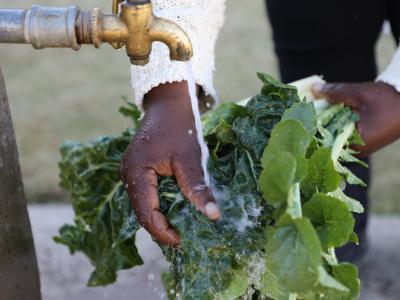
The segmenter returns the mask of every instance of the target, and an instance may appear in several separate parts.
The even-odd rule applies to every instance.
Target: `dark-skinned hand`
[[[353,147],[360,152],[360,157],[367,156],[400,138],[400,94],[391,86],[382,82],[367,82],[365,83],[339,83],[315,84],[312,88],[313,92],[317,98],[324,98],[333,104],[343,103],[353,109],[360,117],[358,124],[358,129],[366,145]]]
[[[178,234],[170,225],[167,219],[160,211],[160,205],[157,192],[158,176],[175,176],[182,192],[199,211],[213,220],[219,219],[220,215],[210,190],[204,183],[204,175],[201,166],[201,151],[198,144],[188,88],[186,82],[160,85],[145,95],[144,106],[145,114],[140,127],[124,155],[121,168],[121,177],[127,188],[128,193],[139,222],[156,240],[165,245],[177,246],[181,243]]]

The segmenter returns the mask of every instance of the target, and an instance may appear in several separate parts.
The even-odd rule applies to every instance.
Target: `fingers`
[[[185,161],[174,161],[174,167],[175,175],[182,192],[197,209],[211,220],[218,220],[220,217],[220,213],[213,196],[209,187],[205,186],[203,172],[201,167],[200,160],[196,155],[191,155],[193,156]],[[196,161],[199,161],[194,165],[192,163]]]
[[[126,185],[129,196],[132,202],[132,205],[139,222],[156,240],[165,245],[174,246],[178,246],[180,243],[180,239],[178,234],[170,225],[167,219],[159,210],[160,208],[157,190],[158,180],[156,172],[150,168],[137,169],[133,167],[131,168],[124,166],[122,176],[123,180]]]
[[[358,85],[347,83],[329,83],[327,84],[317,83],[312,86],[312,91],[316,98],[323,98],[327,99],[330,103],[334,104],[338,104],[342,103],[352,108],[357,109],[359,106],[359,97],[360,93]]]

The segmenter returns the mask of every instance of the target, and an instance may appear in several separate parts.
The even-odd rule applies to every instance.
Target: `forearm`
[[[214,62],[214,55],[215,45],[219,31],[222,26],[224,17],[225,0],[159,0],[153,2],[154,10],[156,15],[174,21],[184,29],[192,41],[194,52],[194,56],[192,60],[195,81],[201,88],[203,95],[211,95],[215,100],[216,94],[213,84]],[[143,67],[139,66],[132,66],[132,85],[134,89],[135,100],[137,104],[141,105],[144,97],[148,92],[159,85],[187,80],[187,76],[185,64],[181,62],[170,61],[168,48],[162,43],[154,42],[149,64]]]

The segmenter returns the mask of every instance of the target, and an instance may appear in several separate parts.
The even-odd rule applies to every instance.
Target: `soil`
[[[124,300],[144,300],[167,299],[160,281],[159,275],[161,270],[166,270],[168,265],[163,258],[161,252],[145,231],[140,231],[137,238],[139,250],[145,262],[143,266],[127,271],[120,271],[117,284],[104,288],[89,288],[85,286],[92,269],[86,257],[80,254],[70,255],[66,247],[55,244],[52,239],[60,226],[73,220],[73,213],[71,207],[67,205],[46,204],[48,205],[33,205],[29,207],[41,277],[43,300],[97,300],[101,299]],[[398,293],[400,289],[400,256],[398,249],[400,242],[400,217],[393,217],[372,215],[370,222],[369,231],[369,251],[359,264],[362,284],[362,293],[360,300],[399,300]]]

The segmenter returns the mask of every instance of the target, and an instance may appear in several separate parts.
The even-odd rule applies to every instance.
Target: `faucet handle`
[[[122,4],[123,0],[113,0],[112,5],[112,12],[114,15],[118,15],[119,13],[119,6],[121,2]]]
[[[113,15],[117,15],[121,12],[119,11],[120,5],[124,0],[113,0],[112,5],[112,13]],[[110,45],[115,49],[121,49],[124,45],[124,43],[122,42],[111,42]]]

